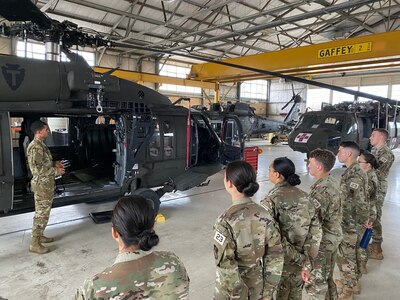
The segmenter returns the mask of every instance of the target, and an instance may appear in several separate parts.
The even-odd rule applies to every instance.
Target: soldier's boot
[[[361,286],[359,282],[357,282],[357,284],[352,287],[351,290],[353,294],[355,294],[359,295],[361,292]],[[343,283],[340,280],[336,279],[334,280],[337,287],[339,289],[343,292],[346,289],[351,289],[347,287],[344,287]]]
[[[367,267],[367,263],[365,261],[361,261],[363,262],[360,262],[360,272],[363,274],[367,274],[368,272]]]
[[[368,248],[369,249],[369,253],[368,258],[373,259],[379,260],[383,260],[384,257],[383,256],[381,245],[380,243],[371,243]]]
[[[54,241],[54,238],[47,237],[43,235],[43,236],[40,237],[40,243],[50,243]]]
[[[43,254],[49,252],[49,248],[48,248],[44,246],[40,243],[40,237],[32,237],[32,239],[31,243],[29,247],[29,251],[35,253],[39,254]]]
[[[341,290],[343,291],[339,294],[337,299],[340,300],[353,300],[353,292],[351,288],[345,287]]]
[[[360,282],[356,282],[358,283],[352,287],[352,290],[353,294],[359,295],[360,293],[361,295],[361,286]]]

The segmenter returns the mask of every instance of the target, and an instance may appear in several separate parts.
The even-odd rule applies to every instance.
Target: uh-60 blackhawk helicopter
[[[296,123],[298,118],[299,105],[303,100],[300,95],[300,93],[295,94],[293,85],[292,83],[293,96],[281,109],[283,110],[290,105],[291,106],[283,121],[273,119],[258,115],[255,113],[255,109],[247,103],[238,101],[234,103],[228,102],[223,104],[219,103],[212,103],[209,109],[202,107],[195,107],[206,113],[214,130],[220,135],[224,121],[224,117],[227,115],[234,115],[240,120],[245,137],[249,138],[253,135],[263,135],[269,133],[274,133],[274,135],[271,139],[271,144],[276,144],[279,139],[279,134],[287,134]]]
[[[224,133],[220,137],[213,131],[206,116],[201,112],[175,105],[165,96],[153,90],[132,82],[120,79],[109,74],[96,74],[81,57],[69,51],[66,47],[73,44],[83,44],[110,45],[109,41],[82,33],[69,23],[59,23],[46,17],[29,1],[2,1],[0,3],[0,15],[12,21],[20,21],[30,17],[30,22],[16,27],[2,26],[2,33],[10,36],[22,29],[27,36],[39,40],[51,39],[62,42],[63,50],[71,62],[45,61],[22,58],[0,54],[0,210],[1,214],[32,210],[34,206],[33,195],[29,190],[30,173],[26,163],[26,146],[34,137],[29,128],[33,121],[40,119],[48,122],[51,132],[46,142],[54,158],[68,163],[67,173],[59,179],[54,201],[55,206],[80,202],[107,199],[111,200],[127,193],[139,194],[152,200],[157,212],[160,204],[159,198],[165,193],[177,190],[186,190],[202,183],[211,175],[217,173],[226,162],[241,159],[243,154],[243,137],[240,123],[236,117],[227,115],[224,120]],[[48,36],[49,31],[55,36]]]

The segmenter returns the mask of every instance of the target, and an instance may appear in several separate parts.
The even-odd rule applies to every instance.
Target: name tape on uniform
[[[327,48],[318,50],[318,58],[327,58],[354,54],[361,53],[371,52],[372,50],[372,42],[364,42],[366,43],[361,43],[357,44],[340,46],[336,47]]]
[[[214,238],[214,240],[220,244],[222,247],[224,243],[226,239],[226,237],[224,235],[217,231],[216,232]]]

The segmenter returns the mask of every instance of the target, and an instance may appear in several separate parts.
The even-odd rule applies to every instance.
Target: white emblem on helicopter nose
[[[300,143],[307,143],[307,142],[311,136],[313,134],[309,133],[299,133],[296,137],[294,141]]]

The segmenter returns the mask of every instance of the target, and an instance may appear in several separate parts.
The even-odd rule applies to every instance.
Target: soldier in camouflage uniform
[[[253,202],[250,198],[258,189],[254,169],[247,163],[243,161],[231,162],[227,167],[224,180],[225,188],[232,196],[232,205],[218,218],[214,227],[214,252],[217,268],[214,298],[218,300],[227,299],[245,299],[256,300],[261,299],[265,300],[273,298],[281,277],[284,258],[280,234],[277,224],[264,208]]]
[[[385,129],[379,128],[375,129],[371,135],[370,140],[371,145],[374,146],[374,154],[376,158],[378,163],[378,167],[376,170],[376,174],[378,178],[379,182],[378,198],[377,203],[377,216],[373,226],[373,231],[372,242],[369,246],[370,253],[369,258],[382,260],[383,258],[382,248],[381,245],[383,241],[381,220],[382,214],[382,209],[384,201],[387,191],[388,184],[387,179],[390,169],[394,161],[394,156],[392,152],[386,144],[389,136],[388,132]]]
[[[343,215],[342,224],[343,236],[343,240],[339,246],[337,262],[340,271],[341,279],[337,281],[337,285],[342,288],[342,292],[337,299],[353,299],[353,294],[357,294],[361,293],[361,288],[359,284],[359,279],[361,276],[360,269],[358,264],[359,246],[360,239],[364,231],[364,226],[368,226],[369,221],[369,204],[366,191],[368,182],[366,173],[362,170],[357,162],[357,158],[360,153],[359,147],[355,142],[350,141],[341,143],[337,154],[339,162],[344,163],[347,167],[346,171],[342,174],[340,184],[340,193]]]
[[[151,249],[158,244],[159,239],[153,229],[154,225],[154,213],[151,202],[139,196],[125,196],[120,199],[114,209],[112,219],[112,235],[118,244],[119,253],[113,265],[95,276],[90,280],[86,280],[83,286],[77,290],[74,299],[84,300],[101,299],[152,299],[175,300],[188,299],[189,287],[189,279],[183,263],[172,253],[164,251],[152,251]]]
[[[311,274],[305,274],[305,287],[310,299],[326,299],[330,300],[337,299],[337,290],[333,278],[333,273],[336,260],[337,249],[342,239],[342,228],[341,230],[342,214],[339,192],[339,183],[329,174],[335,163],[336,157],[330,150],[316,149],[309,154],[309,173],[318,180],[310,187],[310,197],[315,205],[323,233],[317,258],[315,260]]]
[[[282,239],[285,252],[285,259],[281,282],[280,281],[277,299],[301,299],[302,295],[303,281],[301,275],[302,270],[310,270],[314,260],[318,253],[319,246],[322,236],[322,231],[315,208],[307,194],[294,186],[301,183],[299,176],[295,174],[295,167],[292,161],[285,157],[274,159],[269,168],[269,180],[276,185],[261,202],[261,205],[267,209],[273,216],[278,223],[281,231]]]
[[[32,191],[34,192],[35,208],[35,213],[33,221],[32,234],[32,239],[29,250],[32,252],[40,254],[46,253],[50,250],[41,243],[48,243],[53,241],[53,238],[44,237],[44,231],[48,222],[54,194],[55,184],[55,176],[64,174],[64,166],[59,162],[53,162],[52,156],[48,148],[44,143],[44,140],[48,137],[49,131],[49,126],[44,122],[40,121],[36,121],[31,124],[31,129],[34,134],[34,139],[29,145],[27,149],[27,159],[32,176],[31,185]]]
[[[360,166],[367,174],[368,179],[367,194],[370,205],[370,215],[369,219],[371,226],[375,221],[377,212],[376,208],[379,186],[379,182],[375,170],[378,165],[375,156],[365,150],[361,154],[359,157],[358,162]],[[360,271],[363,274],[367,274],[367,267],[366,267],[368,259],[368,252],[366,249],[360,248],[360,255],[359,259]]]

